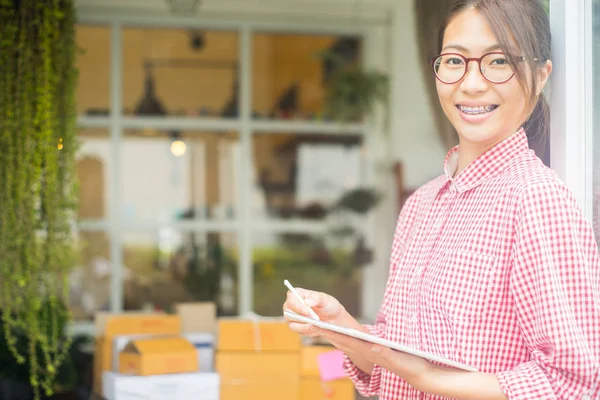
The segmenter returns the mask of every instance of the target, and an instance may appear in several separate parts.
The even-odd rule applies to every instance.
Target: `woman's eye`
[[[494,59],[491,63],[491,65],[507,65],[508,63],[507,59],[503,58],[496,58],[498,59]]]
[[[462,64],[462,60],[459,58],[451,58],[447,59],[446,63],[450,65],[460,65]]]

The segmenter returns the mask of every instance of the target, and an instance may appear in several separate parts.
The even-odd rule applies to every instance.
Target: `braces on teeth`
[[[491,105],[486,107],[473,109],[467,109],[463,107],[461,107],[461,111],[468,114],[478,114],[488,112],[490,112],[492,109]]]

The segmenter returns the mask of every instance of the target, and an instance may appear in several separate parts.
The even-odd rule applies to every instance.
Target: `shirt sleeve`
[[[579,209],[571,193],[560,181],[537,182],[524,190],[516,223],[514,251],[514,262],[510,280],[510,290],[523,336],[531,353],[531,360],[511,370],[496,374],[502,389],[510,400],[541,399],[600,399],[600,265],[597,246],[592,228]]]
[[[386,339],[386,319],[387,311],[392,300],[392,279],[397,265],[397,261],[402,254],[407,236],[416,214],[420,193],[419,189],[408,198],[403,207],[397,221],[391,250],[389,274],[382,303],[377,315],[376,320],[374,325],[365,325],[370,334]],[[353,363],[347,355],[344,355],[344,368],[347,374],[353,382],[358,392],[363,396],[367,397],[376,396],[380,394],[382,370],[381,366],[375,365],[372,371],[362,371]]]
[[[380,366],[375,365],[370,373],[365,372],[359,369],[350,359],[345,353],[344,356],[344,368],[347,374],[354,384],[357,390],[362,396],[368,397],[380,395],[380,387],[382,370]],[[385,323],[382,323],[374,325],[365,325],[368,331],[373,335],[384,338]]]

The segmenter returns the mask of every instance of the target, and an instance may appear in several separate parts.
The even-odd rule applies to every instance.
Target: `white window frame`
[[[550,17],[553,45],[553,72],[551,76],[551,91],[550,95],[551,113],[551,166],[573,192],[586,217],[591,221],[593,206],[593,68],[592,60],[593,50],[592,0],[550,0]]]
[[[121,201],[120,187],[122,178],[119,169],[122,146],[122,134],[124,129],[149,127],[169,129],[179,129],[237,131],[240,135],[242,171],[240,177],[242,199],[247,199],[252,189],[251,169],[242,166],[252,166],[252,136],[255,132],[324,133],[354,133],[363,137],[364,154],[362,162],[364,173],[359,177],[361,185],[373,184],[374,171],[373,156],[368,149],[372,146],[371,135],[381,134],[381,123],[346,124],[287,121],[255,121],[251,118],[252,86],[252,36],[254,32],[271,32],[275,33],[353,35],[362,37],[365,54],[370,54],[369,46],[373,44],[373,29],[369,24],[345,24],[326,23],[322,20],[311,23],[298,23],[276,22],[258,19],[254,21],[206,19],[199,17],[185,17],[152,13],[127,13],[120,10],[87,12],[79,9],[78,23],[107,26],[111,29],[110,98],[110,117],[92,117],[82,116],[77,119],[79,127],[107,128],[111,134],[110,143],[113,162],[108,168],[112,195],[108,202],[109,214],[106,221],[82,221],[79,225],[80,229],[106,232],[110,239],[111,275],[110,312],[122,312],[124,296],[123,269],[123,232],[156,229],[159,224],[147,223],[121,223],[119,216]],[[122,115],[122,106],[123,28],[129,26],[183,28],[200,27],[207,29],[235,31],[239,33],[240,88],[240,115],[235,119],[227,120],[200,118],[154,117],[127,117]],[[252,219],[251,203],[243,200],[241,214],[237,221],[198,221],[174,222],[169,226],[186,231],[237,232],[240,257],[238,281],[240,289],[238,296],[238,311],[241,316],[253,310],[252,245],[251,235],[260,230],[272,233],[291,232],[318,233],[325,229],[324,224],[301,221],[256,221]],[[70,333],[94,334],[93,324],[74,322],[70,327]],[[371,219],[365,229],[368,234],[375,234]]]

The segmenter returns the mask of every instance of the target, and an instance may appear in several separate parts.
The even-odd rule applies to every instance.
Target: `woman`
[[[458,371],[411,355],[289,320],[290,328],[304,335],[321,335],[346,354],[345,366],[361,395],[379,395],[381,400],[454,398],[461,399],[600,399],[600,263],[593,231],[567,187],[529,149],[525,129],[534,110],[544,110],[542,90],[552,70],[549,21],[542,7],[535,0],[458,0],[440,31],[440,55],[432,61],[440,104],[459,135],[460,145],[450,151],[445,162],[445,173],[417,190],[407,201],[399,217],[394,238],[387,287],[375,326],[361,326],[337,300],[326,294],[299,289],[301,295],[322,320],[371,333],[399,343],[477,367],[480,372]],[[307,309],[289,293],[283,308],[308,316]]]

